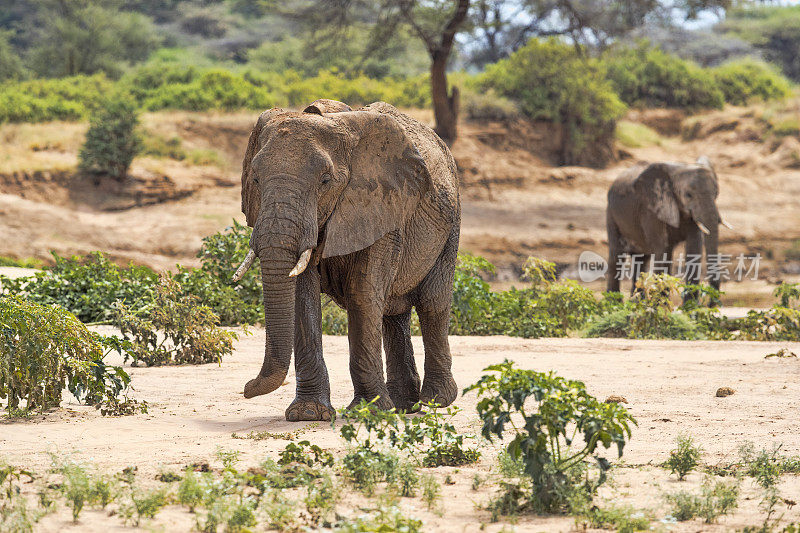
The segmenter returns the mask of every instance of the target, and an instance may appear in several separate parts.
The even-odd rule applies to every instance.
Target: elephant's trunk
[[[288,275],[297,260],[296,255],[284,250],[267,249],[261,249],[260,257],[269,258],[260,262],[261,266],[266,337],[265,353],[262,367],[257,377],[246,384],[244,392],[245,399],[272,392],[283,384],[289,369],[294,340],[295,294],[296,278]]]
[[[244,394],[246,398],[271,393],[284,383],[290,365],[295,336],[295,294],[297,277],[307,266],[317,238],[316,213],[316,203],[310,203],[292,186],[295,180],[275,179],[276,184],[282,185],[265,191],[259,218],[254,225],[250,248],[258,255],[261,269],[266,339],[264,361],[258,376],[246,384]]]

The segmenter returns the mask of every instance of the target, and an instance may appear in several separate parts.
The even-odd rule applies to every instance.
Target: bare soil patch
[[[566,377],[584,380],[590,393],[600,398],[620,395],[639,423],[620,463],[613,469],[612,483],[601,490],[600,501],[651,511],[657,523],[669,513],[662,494],[697,489],[704,475],[693,472],[684,483],[657,466],[667,458],[678,434],[690,434],[705,451],[702,462],[711,466],[736,460],[737,447],[748,440],[763,448],[783,443],[782,454],[800,454],[796,408],[800,400],[800,363],[794,358],[764,360],[764,355],[785,347],[797,352],[800,346],[789,343],[642,341],[610,339],[549,339],[527,340],[503,337],[451,337],[454,373],[460,388],[475,382],[486,365],[510,358],[522,367],[545,371],[551,369]],[[150,402],[150,413],[120,418],[103,418],[90,408],[65,402],[61,409],[27,421],[0,422],[0,455],[11,462],[43,472],[49,465],[48,451],[90,460],[111,473],[136,464],[140,480],[158,484],[154,478],[162,468],[176,471],[194,462],[211,461],[218,447],[242,452],[242,467],[253,466],[268,457],[276,460],[287,439],[243,440],[230,437],[255,432],[285,433],[305,428],[301,437],[341,455],[346,450],[337,430],[326,424],[289,423],[282,415],[294,396],[294,376],[272,394],[247,401],[242,397],[243,384],[259,370],[263,354],[264,330],[256,329],[239,341],[233,355],[219,364],[194,367],[130,368],[136,398]],[[440,482],[449,474],[456,484],[442,486],[442,517],[427,511],[419,499],[401,499],[403,512],[425,520],[425,531],[476,531],[491,518],[481,507],[496,491],[496,459],[500,445],[483,443],[481,462],[470,467],[430,469]],[[759,494],[751,480],[744,479],[737,513],[712,526],[696,521],[667,525],[670,531],[728,531],[760,523]],[[343,407],[352,397],[346,337],[324,337],[323,342],[332,385],[334,406]],[[87,509],[76,526],[65,508],[42,521],[40,531],[100,531],[121,528],[119,518]],[[516,520],[515,531],[569,531],[575,528],[571,517],[521,517]],[[473,394],[458,398],[456,404],[464,410],[454,419],[459,432],[477,434],[480,428]],[[177,508],[168,508],[144,529],[187,530],[193,522],[191,516]],[[779,488],[788,500],[800,501],[800,477],[785,475]],[[737,394],[720,399],[714,396],[720,386],[733,386]],[[490,480],[476,492],[470,488],[475,473]],[[786,521],[800,521],[800,508],[784,509]],[[421,370],[423,349],[419,338],[413,340]],[[346,499],[341,512],[358,503]],[[503,524],[488,524],[488,531],[498,531]]]

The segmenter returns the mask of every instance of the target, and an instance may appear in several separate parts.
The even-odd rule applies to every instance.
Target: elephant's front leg
[[[358,404],[362,399],[371,401],[378,397],[374,404],[381,409],[390,409],[394,406],[384,378],[382,355],[382,331],[384,310],[388,291],[396,272],[401,243],[399,231],[388,233],[369,248],[358,252],[353,259],[351,269],[348,274],[346,305],[348,313],[348,336],[350,352],[350,371],[354,389],[354,398],[350,408]]]
[[[287,409],[285,414],[287,421],[324,421],[331,420],[335,413],[330,401],[330,387],[328,374],[322,353],[321,330],[320,276],[317,268],[308,268],[298,278],[296,292],[295,342],[294,343],[296,382],[296,398]]]
[[[383,410],[394,408],[384,377],[381,347],[382,309],[371,303],[348,304],[348,336],[350,352],[350,371],[354,389],[354,398],[348,408],[354,408],[362,399],[369,401],[375,400],[375,406]]]

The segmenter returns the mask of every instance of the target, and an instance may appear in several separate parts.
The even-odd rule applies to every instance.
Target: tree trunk
[[[450,144],[457,138],[457,124],[459,101],[459,93],[457,88],[453,87],[452,92],[448,91],[446,70],[449,53],[449,49],[446,53],[440,50],[432,54],[431,77],[432,100],[435,119],[435,131],[446,143]]]

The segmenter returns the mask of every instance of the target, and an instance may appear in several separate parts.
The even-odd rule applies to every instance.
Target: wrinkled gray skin
[[[702,156],[694,165],[675,163],[657,163],[637,166],[626,171],[613,183],[608,193],[607,226],[609,249],[609,273],[606,290],[619,292],[620,282],[616,277],[618,270],[618,259],[626,254],[645,254],[635,259],[633,272],[634,280],[646,269],[651,255],[658,260],[665,258],[671,261],[674,247],[681,242],[686,241],[686,256],[702,254],[703,243],[707,256],[718,254],[718,235],[721,218],[716,205],[718,193],[718,180],[710,161]],[[686,282],[699,283],[699,276],[687,269]],[[720,281],[711,279],[711,285],[719,290]],[[704,234],[699,225],[708,229],[708,234]]]
[[[242,183],[242,209],[253,232],[250,246],[260,260],[265,311],[266,345],[263,365],[257,377],[245,384],[245,398],[271,393],[284,382],[294,350],[297,396],[285,412],[288,421],[330,420],[333,415],[328,374],[322,353],[320,292],[326,293],[348,312],[350,368],[355,394],[352,404],[379,396],[377,407],[410,410],[418,400],[448,405],[456,398],[457,388],[451,373],[451,358],[447,336],[460,225],[460,206],[455,162],[446,146],[430,129],[381,101],[354,112],[342,102],[319,99],[301,113],[275,109],[263,112],[252,131],[243,164]],[[410,337],[409,323],[412,306],[418,312],[425,350],[424,379],[421,390]],[[314,250],[307,268],[298,277],[289,276],[303,251]],[[381,342],[386,353],[386,381],[383,372]]]

